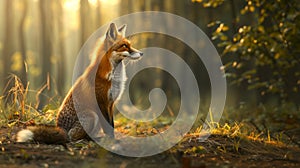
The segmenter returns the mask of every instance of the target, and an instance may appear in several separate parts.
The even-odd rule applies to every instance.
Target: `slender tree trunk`
[[[90,8],[88,0],[80,0],[80,36],[80,46],[83,47],[84,44],[88,38],[90,34],[90,28],[91,24],[90,21],[91,21],[89,17],[90,15]],[[78,61],[83,65],[77,68],[82,68],[77,70],[83,73],[87,65],[89,64],[85,58],[81,57],[79,58],[82,60]],[[88,51],[88,47],[82,48],[82,50],[83,53],[87,53]]]
[[[64,22],[64,15],[63,11],[62,2],[59,0],[55,2],[57,2],[57,12],[58,24],[59,42],[59,55],[58,62],[57,81],[57,89],[60,96],[63,96],[65,91],[65,80],[66,82],[65,73],[65,68],[66,64],[65,59],[65,47],[64,43],[65,41]]]
[[[42,85],[48,84],[47,89],[50,90],[49,80],[49,76],[51,72],[51,63],[52,49],[53,49],[51,40],[52,32],[53,31],[51,31],[53,27],[51,15],[52,14],[51,5],[52,1],[44,0],[40,0],[39,3],[40,20],[41,26],[41,48],[42,68],[41,79]],[[38,106],[39,110],[40,109],[44,106],[46,102],[45,89],[40,93],[42,93],[39,98],[40,102]]]
[[[13,0],[6,0],[5,3],[5,14],[4,12],[5,23],[4,27],[5,27],[4,33],[3,60],[3,81],[4,79],[3,86],[3,93],[5,96],[8,90],[6,90],[12,86],[10,86],[6,85],[8,84],[8,76],[11,70],[11,56],[13,55],[14,51],[14,45],[13,47],[14,41],[12,37],[13,31],[13,22],[14,18],[13,11]]]
[[[131,12],[132,12],[132,6],[133,6],[131,1],[133,0],[124,0],[120,1],[120,4],[119,4],[122,8],[120,10],[120,14],[123,15],[127,14]]]
[[[100,28],[101,22],[101,9],[100,11],[101,7],[100,9],[101,5],[100,0],[97,0],[96,16],[96,21],[97,25],[96,23],[96,28],[97,30],[99,26]]]
[[[24,25],[27,15],[28,8],[28,4],[27,0],[23,0],[22,2],[23,8],[23,12],[20,23],[19,29],[20,43],[20,47],[22,58],[22,68],[20,73],[20,77],[25,89],[27,86],[27,78],[26,61],[26,45],[25,34]]]
[[[80,38],[81,42],[81,46],[83,45],[89,36],[89,29],[90,31],[89,26],[92,23],[89,23],[90,19],[89,18],[90,8],[88,0],[80,0],[80,20],[81,36]]]

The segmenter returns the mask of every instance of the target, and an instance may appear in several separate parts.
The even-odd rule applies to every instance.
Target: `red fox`
[[[115,24],[111,23],[106,33],[102,42],[97,46],[94,58],[83,74],[77,80],[66,96],[59,110],[57,118],[56,126],[38,126],[28,127],[17,133],[17,142],[36,141],[41,143],[60,144],[65,144],[66,142],[89,138],[87,132],[91,135],[96,135],[101,127],[104,133],[111,137],[114,137],[114,129],[113,110],[115,102],[119,99],[123,92],[126,79],[124,59],[133,60],[137,60],[141,58],[143,54],[142,52],[132,47],[130,41],[125,37],[126,25],[117,28]],[[97,113],[97,109],[100,109],[103,117],[108,123],[101,121],[101,114]],[[92,98],[91,92],[94,92],[97,102],[93,104]]]

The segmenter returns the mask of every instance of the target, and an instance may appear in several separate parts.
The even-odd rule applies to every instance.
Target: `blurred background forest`
[[[272,112],[281,113],[282,109],[288,112],[290,118],[294,120],[299,111],[300,99],[300,24],[299,3],[295,0],[190,0],[142,0],[138,1],[128,0],[0,0],[0,77],[1,81],[0,86],[2,95],[6,95],[14,82],[9,83],[9,75],[14,74],[18,76],[25,87],[29,88],[33,95],[41,91],[41,103],[38,108],[42,108],[50,100],[56,100],[60,102],[71,86],[73,68],[78,52],[90,35],[102,25],[117,17],[134,12],[145,11],[166,11],[184,17],[200,27],[213,42],[218,50],[224,65],[228,86],[227,109],[238,109],[245,114],[251,113],[256,114],[261,114],[266,111],[266,107],[270,107]],[[208,75],[201,61],[193,59],[195,54],[191,49],[170,37],[155,34],[151,36],[141,35],[134,47],[139,48],[157,45],[172,51],[179,55],[188,62],[196,76],[200,86],[201,99],[204,104],[210,101],[209,82]],[[166,90],[168,97],[176,97],[177,92],[172,90],[176,85],[169,87],[173,79],[158,71],[161,80],[157,85]],[[152,87],[150,82],[143,82],[143,78],[155,78],[156,73],[142,74],[139,84],[131,86],[141,88],[135,90],[145,90]],[[127,27],[144,24],[142,19],[137,20],[137,25],[131,25]],[[148,93],[144,93],[141,99],[148,100]],[[246,107],[252,107],[248,113]],[[35,97],[30,101],[36,101]],[[262,107],[257,109],[253,107]]]

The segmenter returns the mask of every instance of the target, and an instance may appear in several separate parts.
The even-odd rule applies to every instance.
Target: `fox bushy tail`
[[[40,143],[53,144],[59,144],[64,145],[69,141],[68,136],[65,130],[59,127],[55,126],[30,126],[18,132],[16,138],[17,142],[27,142],[32,141]]]

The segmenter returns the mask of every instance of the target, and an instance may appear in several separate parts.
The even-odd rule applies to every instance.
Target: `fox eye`
[[[129,47],[125,44],[124,44],[120,47],[123,48],[127,48]]]

